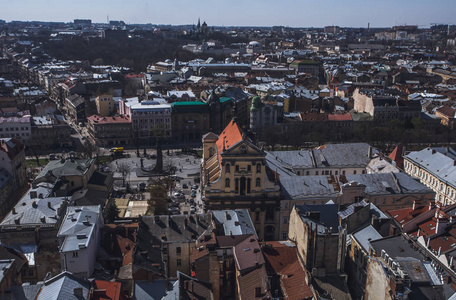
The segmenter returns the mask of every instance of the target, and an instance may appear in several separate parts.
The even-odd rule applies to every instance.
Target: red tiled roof
[[[435,251],[439,251],[440,248],[441,252],[445,252],[449,250],[454,249],[451,245],[452,245],[456,244],[456,238],[450,234],[445,234],[432,238],[430,241],[430,248]]]
[[[422,223],[418,225],[418,227],[420,230],[420,236],[424,236],[422,235],[428,236],[432,235],[436,233],[436,222],[435,218],[433,218],[429,220],[429,219]]]
[[[443,105],[443,106],[436,110],[436,112],[440,112],[439,113],[446,116],[450,118],[453,118],[455,115],[456,110],[453,108],[446,105]]]
[[[234,255],[236,260],[236,264],[237,268],[241,271],[247,269],[252,268],[258,265],[260,266],[264,264],[265,262],[264,258],[259,245],[258,241],[254,235],[251,235],[245,239],[241,242],[234,246]]]
[[[114,300],[123,299],[123,297],[121,297],[121,283],[119,282],[114,282],[98,280],[94,280],[93,283],[93,287],[94,289],[90,299],[97,300]]]
[[[0,139],[0,151],[2,151],[6,152],[10,160],[14,159],[24,148],[24,144],[19,140],[11,138],[2,138],[4,139]]]
[[[328,117],[327,118],[327,114],[323,113],[324,114],[314,113],[301,113],[301,120],[304,121],[326,121]]]
[[[127,73],[126,78],[144,78],[144,74],[128,74]]]
[[[212,245],[216,244],[216,238],[214,233],[211,233],[211,239],[207,240],[203,238],[202,240],[198,239],[195,244],[195,246],[191,254],[191,261],[193,262],[198,259],[205,256],[205,255],[209,254],[209,249],[208,251],[207,245]]]
[[[352,121],[352,117],[350,113],[346,113],[348,114],[329,114],[328,117],[328,121]]]
[[[395,210],[389,210],[387,211],[392,217],[394,219],[403,226],[403,225],[407,223],[419,215],[429,210],[429,205],[424,205],[426,206],[418,206],[414,211],[412,207],[408,208],[404,208]]]
[[[306,283],[307,278],[305,269],[301,264],[297,255],[297,248],[276,241],[274,242],[269,242],[262,244],[264,245],[262,249],[265,259],[268,263],[268,267],[272,268],[274,272],[281,275],[281,285],[284,295],[288,299],[312,299],[313,295],[312,289]]]
[[[233,119],[225,128],[221,134],[220,133],[219,138],[216,143],[216,146],[218,150],[219,160],[219,162],[221,158],[220,156],[224,149],[227,150],[234,145],[239,142],[242,141],[242,134],[241,130],[237,124]]]
[[[282,278],[281,276],[283,292],[287,299],[313,299],[313,294],[312,290],[306,283],[306,274],[298,259],[295,262],[282,270]]]
[[[388,157],[395,161],[397,166],[402,169],[403,167],[403,154],[404,147],[400,145],[398,145],[391,153]]]

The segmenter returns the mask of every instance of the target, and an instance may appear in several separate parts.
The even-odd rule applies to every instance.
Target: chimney
[[[435,154],[436,152],[436,150],[434,149],[432,149],[432,154]]]
[[[446,218],[438,218],[436,222],[436,227],[435,232],[436,234],[440,234],[444,232],[446,227],[447,227],[448,219]]]
[[[453,161],[453,166],[456,166],[456,160]]]
[[[52,206],[50,201],[48,201],[48,208],[52,208]]]
[[[421,203],[420,202],[416,200],[414,200],[413,203],[412,210],[416,210],[417,204]]]
[[[373,151],[372,146],[369,146],[368,153],[368,158],[372,158],[372,153]]]
[[[38,205],[37,205],[36,201],[33,201],[32,203],[32,207],[35,208],[37,208]]]
[[[30,193],[29,194],[31,199],[37,198],[37,191],[30,191]]]
[[[13,207],[12,212],[12,214],[17,214],[15,207]]]
[[[79,298],[83,298],[84,297],[83,292],[83,288],[81,287],[77,287],[79,288],[74,288],[74,296]]]

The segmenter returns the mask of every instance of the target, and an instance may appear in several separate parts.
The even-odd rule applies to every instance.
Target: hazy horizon
[[[133,0],[129,1],[115,0],[83,0],[79,1],[59,0],[46,0],[37,2],[32,0],[17,0],[2,5],[2,10],[0,18],[7,21],[40,21],[71,22],[75,19],[90,19],[95,23],[105,23],[109,20],[121,20],[128,24],[146,24],[179,25],[196,24],[199,18],[210,26],[279,26],[302,27],[322,27],[330,25],[337,25],[343,27],[367,27],[368,22],[372,28],[379,27],[391,27],[397,25],[417,25],[421,27],[429,27],[431,23],[455,24],[454,19],[454,11],[456,11],[456,0],[446,0],[423,1],[415,0],[385,0],[381,1],[365,0],[348,0],[344,2],[333,0],[285,0],[281,1],[271,0],[251,0],[247,1],[235,0],[220,0],[216,1],[200,0],[170,0],[162,2],[154,0]]]

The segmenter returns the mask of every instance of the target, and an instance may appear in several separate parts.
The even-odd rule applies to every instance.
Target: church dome
[[[255,96],[254,98],[253,96],[251,107],[250,109],[251,111],[256,110],[260,108],[262,103],[260,98],[259,96]]]

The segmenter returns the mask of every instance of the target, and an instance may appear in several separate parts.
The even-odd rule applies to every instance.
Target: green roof
[[[224,97],[220,98],[220,100],[221,103],[228,101],[232,101],[232,98],[228,97]]]
[[[172,111],[175,113],[202,113],[209,112],[209,106],[207,103],[198,101],[185,101],[181,102],[176,102],[172,103]]]
[[[204,102],[198,101],[182,101],[180,102],[176,102],[172,103],[172,107],[179,106],[197,106],[208,105]]]

